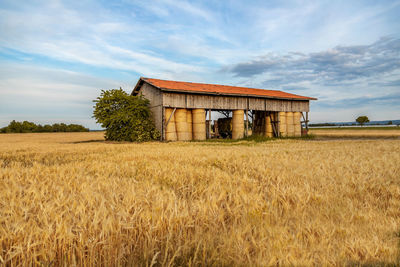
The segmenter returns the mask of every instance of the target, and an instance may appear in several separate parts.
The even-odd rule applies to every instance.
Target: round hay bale
[[[287,132],[287,136],[292,137],[294,136],[294,119],[293,121],[294,116],[293,112],[287,112],[286,115]]]
[[[265,120],[265,136],[268,137],[273,137],[273,130],[272,126],[271,117],[269,114],[267,114]]]
[[[175,122],[177,135],[177,139],[180,141],[185,141],[189,140],[188,135],[187,117],[187,113],[186,109],[177,109],[175,113]]]
[[[294,123],[294,136],[299,137],[301,136],[301,112],[294,112],[294,119],[293,117]]]
[[[232,122],[232,139],[240,139],[244,137],[244,110],[235,110],[233,111]]]
[[[193,139],[196,140],[206,140],[206,126],[205,109],[193,109],[192,112],[192,116],[193,124],[192,122],[193,132]]]
[[[279,128],[280,136],[285,137],[287,136],[287,131],[286,116],[286,112],[279,112]]]

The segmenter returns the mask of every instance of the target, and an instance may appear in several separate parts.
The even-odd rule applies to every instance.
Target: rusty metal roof
[[[233,86],[224,85],[210,84],[187,82],[164,80],[157,79],[151,78],[147,78],[141,77],[136,86],[133,92],[133,94],[137,93],[143,82],[146,82],[164,91],[171,91],[193,93],[207,94],[230,95],[235,95],[260,97],[273,98],[283,99],[304,100],[316,100],[316,98],[309,97],[288,93],[282,91],[276,90],[269,90],[252,88]]]

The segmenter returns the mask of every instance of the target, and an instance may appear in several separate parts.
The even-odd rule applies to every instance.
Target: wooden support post
[[[245,136],[248,137],[248,125],[249,123],[248,122],[249,118],[248,113],[248,109],[246,109],[246,123]]]
[[[308,113],[307,111],[305,116],[303,112],[301,112],[303,119],[302,123],[304,123],[306,132],[306,135],[308,135],[308,121],[309,123],[308,117]]]
[[[273,131],[275,137],[277,137],[279,135],[279,131],[278,130],[280,129],[277,130],[275,118],[274,120],[273,115],[270,111],[269,115]]]
[[[307,134],[308,136],[308,112],[306,112],[306,120],[305,125]]]
[[[211,139],[211,109],[208,110],[209,115],[208,113],[209,117],[208,130],[208,139]]]
[[[161,124],[162,128],[162,133],[160,139],[161,137],[161,141],[165,140],[165,134],[166,136],[165,131],[166,131],[165,122],[165,107],[162,107],[162,126]]]
[[[278,111],[277,114],[277,137],[278,137],[282,136],[280,134],[280,115]]]
[[[249,115],[252,120],[253,124],[254,122],[253,123],[254,118],[254,110],[251,110]]]

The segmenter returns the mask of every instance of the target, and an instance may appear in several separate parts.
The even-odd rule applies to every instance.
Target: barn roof
[[[282,99],[305,100],[316,100],[316,98],[302,96],[281,91],[277,90],[269,90],[252,88],[233,86],[212,84],[198,83],[177,81],[165,80],[151,78],[147,78],[141,77],[138,82],[133,91],[132,94],[137,94],[144,82],[145,82],[163,91],[182,92],[188,93],[207,94],[228,95],[232,95],[251,96],[258,97],[275,98]]]

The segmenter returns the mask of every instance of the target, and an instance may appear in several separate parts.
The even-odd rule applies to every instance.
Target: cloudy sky
[[[1,0],[0,5],[0,127],[7,125],[10,120],[28,120],[40,123],[66,122],[82,124],[93,129],[99,128],[92,118],[92,100],[98,96],[101,89],[121,88],[130,92],[140,76],[197,82],[214,83],[280,90],[319,98],[311,106],[311,122],[353,121],[357,115],[367,115],[373,120],[400,119],[400,1],[228,1],[187,1],[183,0],[137,1],[130,0],[112,1],[82,0],[78,1],[38,0],[25,1]]]

